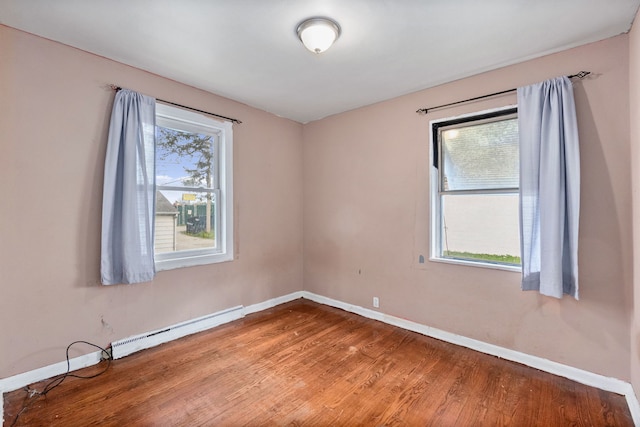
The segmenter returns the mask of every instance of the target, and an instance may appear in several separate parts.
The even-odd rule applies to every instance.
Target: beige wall
[[[630,127],[631,149],[631,173],[633,209],[633,264],[634,268],[633,283],[634,295],[633,299],[634,307],[631,325],[630,345],[631,371],[631,381],[637,396],[640,392],[640,248],[640,210],[640,78],[640,28],[635,24],[629,36],[630,68],[629,90],[630,96]],[[636,17],[636,24],[640,13]]]
[[[0,26],[0,199],[0,363],[0,379],[63,360],[67,344],[79,338],[104,346],[113,341],[241,304],[248,305],[302,289],[302,125],[94,55]],[[238,260],[222,264],[160,272],[152,283],[106,287],[99,285],[100,231],[103,169],[108,122],[114,93],[105,85],[113,83],[164,99],[241,119],[243,124],[234,126],[236,237]],[[71,356],[95,350],[79,348]],[[39,206],[43,209],[23,209],[19,206]]]
[[[632,308],[631,228],[628,93],[628,37],[624,35],[598,43],[515,65],[307,124],[304,128],[304,267],[305,290],[370,308],[373,296],[379,296],[381,311],[455,333],[612,377],[629,380],[629,319]],[[417,263],[420,255],[428,259],[429,120],[515,103],[515,94],[418,116],[415,110],[528,84],[582,70],[593,71],[593,77],[575,85],[581,145],[582,189],[579,257],[581,292],[580,302],[568,297],[558,300],[519,290],[519,273],[431,262]]]

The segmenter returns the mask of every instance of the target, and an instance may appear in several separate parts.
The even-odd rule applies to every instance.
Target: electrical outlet
[[[375,308],[379,308],[379,298],[377,297],[373,297],[373,307]]]

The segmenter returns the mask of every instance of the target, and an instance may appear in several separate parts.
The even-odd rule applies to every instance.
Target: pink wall
[[[302,125],[118,63],[0,25],[0,172],[0,193],[2,200],[0,215],[0,379],[63,360],[67,344],[80,338],[106,347],[112,341],[241,304],[248,305],[302,289]],[[114,93],[105,85],[113,83],[164,99],[241,119],[243,124],[234,126],[235,158],[235,203],[237,259],[229,263],[160,272],[152,283],[106,287],[99,285],[100,230],[103,168],[108,122]],[[94,350],[78,349],[72,356]]]
[[[629,117],[629,36],[623,36],[480,75],[324,119],[304,126],[136,69],[0,25],[0,147],[0,192],[4,201],[0,210],[0,317],[0,379],[63,360],[66,344],[79,338],[105,345],[115,340],[237,305],[252,304],[302,289],[370,308],[373,295],[380,298],[382,312],[620,379],[640,381],[636,349],[631,353],[629,320],[632,314],[632,237]],[[580,247],[581,300],[557,300],[519,291],[519,273],[433,263],[418,264],[419,254],[428,259],[428,148],[429,120],[516,102],[513,95],[418,116],[415,109],[523,85],[583,69],[594,71],[594,77],[575,85],[581,137],[583,188]],[[237,259],[230,263],[161,272],[152,284],[105,287],[99,285],[99,244],[102,177],[108,118],[113,95],[105,84],[114,83],[162,98],[241,119],[245,123],[235,127],[235,190]],[[632,68],[638,60],[637,35],[631,34]],[[637,109],[639,94],[632,94],[633,107]]]
[[[633,261],[634,271],[633,282],[634,296],[633,300],[634,306],[631,328],[630,344],[631,372],[631,381],[637,396],[640,391],[640,248],[640,119],[640,62],[640,28],[634,26],[629,36],[630,68],[629,90],[630,98],[630,127],[631,149],[631,173],[633,209]],[[637,23],[639,14],[635,17]]]
[[[511,66],[310,123],[304,126],[304,268],[305,290],[368,308],[377,295],[383,312],[455,333],[612,377],[629,380],[629,320],[632,310],[631,182],[628,101],[628,36],[623,36]],[[582,300],[548,298],[519,290],[520,273],[429,262],[429,198],[429,120],[515,103],[515,94],[418,116],[415,110],[528,84],[582,70],[593,71],[593,77],[575,85],[581,144],[582,188],[579,260]],[[417,262],[421,254],[428,260],[423,265]]]

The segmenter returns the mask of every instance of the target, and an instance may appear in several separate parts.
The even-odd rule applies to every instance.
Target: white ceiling
[[[303,123],[510,64],[628,32],[638,9],[639,0],[179,0],[0,0],[0,23],[32,33],[191,85]],[[313,16],[329,16],[342,26],[342,36],[331,49],[319,56],[307,51],[296,38],[295,29],[302,20]]]

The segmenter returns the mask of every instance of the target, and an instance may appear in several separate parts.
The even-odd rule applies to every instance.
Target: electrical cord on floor
[[[80,340],[73,342],[67,346],[66,353],[67,371],[63,374],[56,376],[40,391],[32,389],[28,386],[24,388],[28,395],[24,399],[22,408],[16,415],[9,427],[14,427],[16,424],[20,415],[28,409],[28,408],[35,400],[27,401],[35,396],[46,396],[51,391],[63,383],[65,379],[69,377],[83,379],[91,379],[103,374],[109,369],[112,359],[112,355],[104,348],[89,342]],[[107,361],[106,367],[101,371],[93,375],[85,376],[71,373],[69,351],[72,346],[80,343],[95,347],[101,351],[101,359]]]

